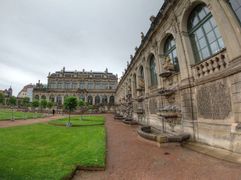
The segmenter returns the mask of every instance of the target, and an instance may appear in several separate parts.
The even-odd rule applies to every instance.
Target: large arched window
[[[156,86],[157,84],[157,77],[156,68],[155,59],[154,55],[151,55],[150,62],[149,61],[150,71],[150,85],[152,86]]]
[[[44,95],[42,95],[41,98],[41,100],[46,100],[46,96]]]
[[[140,66],[139,72],[140,78],[144,79],[144,71],[143,66]]]
[[[137,85],[136,78],[136,74],[134,74],[133,77],[133,92],[135,96],[136,94]]]
[[[145,88],[144,75],[144,70],[143,66],[140,66],[139,71],[138,81],[139,87],[140,88],[144,89]]]
[[[110,105],[114,105],[115,101],[115,97],[114,96],[110,96],[109,101]]]
[[[93,97],[92,96],[88,96],[87,101],[89,105],[92,105],[93,103]]]
[[[99,105],[100,103],[100,96],[97,95],[95,98],[95,105]]]
[[[199,62],[207,58],[208,58],[218,52],[224,48],[224,44],[221,36],[215,21],[209,9],[203,4],[201,4],[196,7],[192,12],[189,18],[188,23],[188,31],[191,41],[193,48],[194,53],[196,60],[196,62]]]
[[[241,0],[229,0],[229,2],[233,10],[240,22],[241,24]]]
[[[175,71],[179,71],[179,66],[176,50],[176,44],[174,39],[172,35],[170,35],[167,39],[164,46],[164,52],[167,57],[168,55],[171,60],[174,66]]]
[[[102,104],[107,104],[107,97],[108,96],[104,95],[102,97]]]

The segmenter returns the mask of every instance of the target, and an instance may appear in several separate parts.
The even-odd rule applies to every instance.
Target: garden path
[[[220,160],[183,148],[176,144],[165,144],[158,147],[155,143],[144,140],[137,135],[136,130],[137,126],[129,126],[124,124],[120,121],[114,120],[112,115],[106,115],[107,139],[107,166],[105,171],[92,172],[84,171],[78,171],[73,179],[76,180],[82,179],[87,180],[153,180],[180,180],[184,179],[209,180],[217,180],[215,179],[224,180],[229,179],[236,180],[240,180],[241,174],[241,166],[236,164],[231,163]]]
[[[47,122],[51,120],[59,119],[65,117],[65,116],[60,115],[57,115],[53,116],[49,116],[42,118],[31,119],[21,120],[17,120],[13,121],[9,120],[5,121],[0,121],[0,128],[11,127],[16,126],[27,125],[36,123],[40,123]]]

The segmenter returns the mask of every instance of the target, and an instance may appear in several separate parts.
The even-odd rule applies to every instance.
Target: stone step
[[[209,156],[226,161],[234,163],[239,164],[241,165],[241,154],[232,152],[224,149],[213,147],[203,144],[195,142],[188,142],[181,145],[184,147],[192,150]]]

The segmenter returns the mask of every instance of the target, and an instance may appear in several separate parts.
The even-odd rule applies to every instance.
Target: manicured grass
[[[102,116],[71,116],[70,121],[73,125],[92,125],[96,124],[99,125],[103,125],[104,123],[104,117]],[[61,124],[65,125],[68,121],[68,118],[65,118],[61,119],[50,121],[50,123],[52,122],[57,124]]]
[[[25,112],[13,111],[13,116],[15,120],[21,119],[25,119],[38,118],[45,116],[44,115],[40,113]],[[12,118],[12,110],[8,109],[0,109],[0,120],[11,120]]]
[[[89,167],[93,166],[100,167],[105,167],[106,135],[104,126],[91,126],[75,128],[59,127],[46,124],[34,124],[36,125],[23,126],[0,129],[0,179],[14,179],[19,180],[28,179],[32,179],[36,180],[41,179],[61,179],[72,172],[76,165]]]

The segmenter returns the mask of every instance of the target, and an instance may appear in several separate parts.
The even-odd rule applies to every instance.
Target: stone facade
[[[4,90],[0,90],[0,94],[1,93],[6,97],[11,97],[13,93],[13,91],[10,85],[10,88]]]
[[[191,134],[192,140],[208,144],[212,146],[218,147],[241,153],[241,129],[239,124],[241,123],[241,33],[240,18],[241,0],[170,0],[165,1],[157,16],[151,19],[151,25],[149,30],[145,36],[142,35],[141,45],[137,48],[134,56],[131,56],[131,60],[118,85],[116,92],[116,102],[118,106],[117,111],[124,115],[122,106],[125,102],[128,94],[131,93],[133,106],[133,118],[142,124],[149,125],[158,129],[172,133],[179,132],[187,132]]]
[[[19,98],[23,98],[28,97],[31,103],[32,101],[33,95],[33,91],[34,85],[30,84],[29,84],[25,86],[24,86],[22,90],[18,93],[17,97]]]
[[[70,96],[76,96],[79,101],[81,99],[91,105],[115,105],[115,92],[117,84],[118,76],[111,73],[110,74],[106,68],[106,72],[95,72],[89,71],[91,72],[81,71],[65,71],[65,67],[61,70],[54,73],[49,73],[47,86],[42,85],[40,82],[36,84],[36,86],[33,91],[33,98],[38,100],[45,99],[49,101],[55,102],[56,105],[62,107],[65,97]]]

